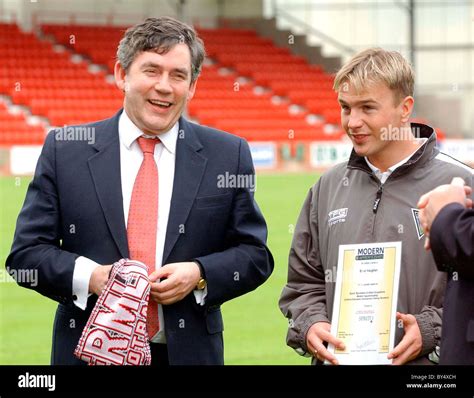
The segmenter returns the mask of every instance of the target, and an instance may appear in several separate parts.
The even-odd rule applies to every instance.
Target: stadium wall
[[[227,0],[212,0],[186,1],[181,8],[178,1],[156,0],[137,0],[131,1],[103,0],[99,1],[95,0],[70,1],[56,0],[40,1],[22,0],[3,0],[0,16],[5,21],[15,20],[26,31],[34,28],[35,23],[67,23],[90,24],[94,25],[101,24],[126,25],[135,23],[147,17],[165,15],[172,16],[191,23],[197,23],[205,27],[217,27],[220,18],[236,18],[261,17],[263,13],[262,0],[241,0],[237,1]]]

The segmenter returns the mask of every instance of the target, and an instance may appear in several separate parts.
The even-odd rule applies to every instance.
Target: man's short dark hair
[[[117,51],[117,58],[126,73],[138,54],[144,51],[154,51],[160,54],[164,54],[177,44],[183,43],[187,45],[190,51],[192,72],[191,79],[192,83],[198,78],[205,55],[205,51],[203,42],[197,35],[194,29],[188,25],[173,18],[169,17],[161,17],[157,18],[148,18],[143,22],[127,29],[124,36],[120,42]]]

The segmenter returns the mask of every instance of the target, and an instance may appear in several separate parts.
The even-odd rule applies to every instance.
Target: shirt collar
[[[155,138],[154,136],[150,136],[143,133],[131,120],[128,116],[125,109],[120,116],[118,128],[120,140],[124,145],[129,150],[134,141],[136,141],[138,137],[143,136],[149,138]],[[158,137],[162,143],[165,149],[169,152],[173,154],[175,153],[179,128],[179,124],[177,121],[174,126],[168,131],[159,135]]]
[[[377,167],[370,163],[370,162],[367,157],[364,157],[365,160],[367,164],[370,168],[376,175],[383,174],[389,175],[395,171],[396,169],[406,163],[415,153],[420,148],[416,148],[410,155],[394,165],[390,166],[387,170],[387,171],[382,173]],[[417,140],[421,145],[425,144],[428,139],[426,138],[421,138]]]

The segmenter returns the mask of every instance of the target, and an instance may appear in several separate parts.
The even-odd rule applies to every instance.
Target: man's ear
[[[409,120],[411,116],[413,110],[414,104],[414,98],[411,96],[407,96],[402,100],[400,104],[401,114],[401,121],[406,124]]]
[[[125,92],[126,88],[126,73],[119,61],[118,60],[115,64],[114,71],[114,75],[116,84],[119,89],[123,92]]]
[[[197,84],[197,79],[191,83],[190,86],[187,97],[187,101],[190,101],[193,97],[194,96]]]

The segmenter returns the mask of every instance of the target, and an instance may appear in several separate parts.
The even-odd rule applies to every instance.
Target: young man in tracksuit
[[[281,311],[290,320],[286,343],[302,355],[310,355],[321,362],[325,360],[337,365],[337,359],[327,349],[327,342],[344,349],[343,341],[330,334],[339,245],[398,241],[402,242],[401,268],[397,309],[397,326],[394,349],[387,355],[393,364],[432,364],[428,357],[440,343],[444,293],[446,282],[446,275],[438,271],[431,255],[424,250],[423,232],[418,217],[417,203],[420,195],[459,176],[472,186],[472,170],[461,163],[439,152],[436,146],[436,135],[431,127],[408,122],[413,109],[414,74],[410,65],[399,53],[373,48],[355,55],[337,74],[334,85],[341,108],[341,122],[353,145],[350,159],[326,172],[309,191],[298,219],[289,256],[288,281],[282,292],[279,303]]]

